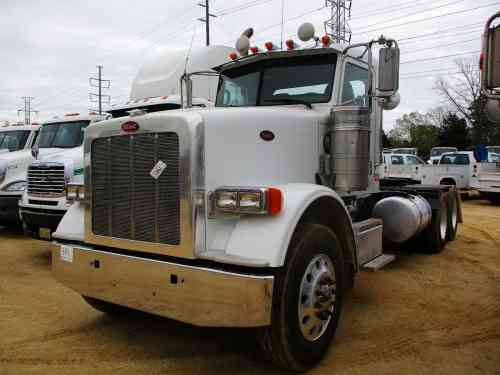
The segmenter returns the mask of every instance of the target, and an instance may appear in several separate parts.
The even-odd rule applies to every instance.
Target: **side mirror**
[[[35,144],[31,149],[31,153],[34,158],[37,159],[39,154],[39,149],[38,144]]]
[[[388,47],[384,48],[381,48],[379,52],[379,68],[377,92],[377,96],[385,98],[393,96],[399,90],[399,76],[400,54],[399,48]]]
[[[500,89],[500,25],[495,28],[490,30],[486,37],[485,43],[487,44],[487,52],[485,70],[485,80],[486,88],[489,90]]]

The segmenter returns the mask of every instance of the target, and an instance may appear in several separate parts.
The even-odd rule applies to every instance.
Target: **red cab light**
[[[295,44],[293,40],[291,38],[289,41],[288,39],[285,43],[288,49],[289,50],[293,50],[295,48]]]
[[[136,132],[140,128],[138,123],[137,123],[133,121],[128,121],[124,123],[121,126],[122,131],[129,133],[130,132]]]
[[[328,35],[324,35],[323,37],[322,35],[321,41],[324,47],[329,47],[330,43],[331,45],[331,40],[329,36]]]
[[[283,201],[283,196],[281,190],[272,187],[267,189],[267,206],[268,214],[274,216],[278,214],[282,211]]]
[[[259,48],[257,47],[251,47],[250,50],[253,54],[255,54],[259,53]]]
[[[266,42],[265,44],[265,48],[269,51],[271,51],[275,49],[274,46],[275,45],[271,42]]]
[[[235,60],[239,57],[238,56],[235,52],[231,52],[229,55],[229,58],[234,61]]]

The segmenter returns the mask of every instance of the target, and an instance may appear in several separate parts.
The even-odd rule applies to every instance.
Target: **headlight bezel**
[[[8,184],[3,188],[2,187],[2,191],[11,193],[18,192],[22,192],[26,191],[27,187],[27,181],[21,180],[17,180],[19,181],[14,181]],[[23,188],[19,189],[12,189],[13,185],[14,186],[20,184],[24,185],[23,186]],[[0,175],[0,179],[1,181],[1,177]]]
[[[86,202],[86,198],[85,185],[80,183],[68,183],[66,186],[66,199],[68,203],[79,202]]]
[[[264,215],[273,216],[281,213],[283,202],[283,195],[280,189],[269,187],[225,187],[216,188],[215,191],[209,193],[209,198],[210,206],[209,210],[211,218],[218,214],[235,215]],[[220,204],[220,202],[228,201],[233,200],[234,204]]]

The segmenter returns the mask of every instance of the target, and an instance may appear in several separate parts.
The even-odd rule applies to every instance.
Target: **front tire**
[[[334,233],[325,226],[307,223],[298,225],[290,243],[285,266],[279,270],[275,278],[271,324],[262,330],[260,340],[265,354],[278,366],[295,371],[304,371],[316,365],[324,356],[336,331],[341,311],[344,287],[344,266],[340,242]]]

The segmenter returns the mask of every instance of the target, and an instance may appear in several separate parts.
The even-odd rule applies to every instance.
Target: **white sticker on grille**
[[[154,179],[158,179],[165,170],[167,168],[167,164],[160,160],[159,160],[155,166],[153,168],[150,173],[150,174]]]

